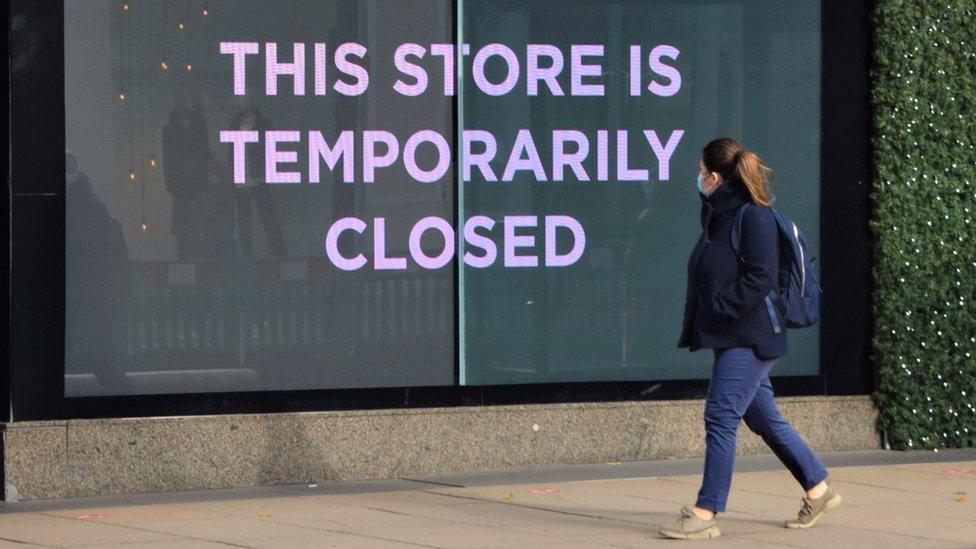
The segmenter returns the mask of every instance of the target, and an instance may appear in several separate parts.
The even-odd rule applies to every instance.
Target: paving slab
[[[437,477],[260,487],[256,488],[0,503],[0,547],[251,548],[406,548],[493,548],[674,547],[714,547],[760,549],[767,547],[919,548],[976,547],[976,449],[941,453],[857,452],[823,455],[835,486],[845,503],[810,530],[783,529],[783,521],[796,515],[802,492],[793,477],[771,456],[739,456],[727,512],[719,515],[721,538],[692,542],[665,540],[657,532],[659,525],[674,519],[680,507],[693,502],[701,481],[702,459],[529,468]]]

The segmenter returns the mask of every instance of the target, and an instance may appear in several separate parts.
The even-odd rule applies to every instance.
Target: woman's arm
[[[770,208],[750,206],[746,208],[742,221],[741,241],[738,261],[744,261],[745,273],[733,283],[712,290],[710,309],[713,321],[722,323],[737,319],[752,311],[773,288],[777,280],[778,260],[778,232],[776,220]]]

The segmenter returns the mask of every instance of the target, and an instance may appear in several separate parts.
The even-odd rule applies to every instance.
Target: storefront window
[[[686,262],[700,231],[695,178],[700,147],[715,136],[737,136],[775,169],[777,206],[801,226],[814,253],[819,255],[820,135],[820,2],[594,2],[487,0],[442,1],[66,0],[65,10],[66,259],[65,396],[708,378],[707,359],[675,348],[682,319]],[[818,373],[818,330],[791,331],[790,354],[777,365],[780,376]]]
[[[489,174],[476,168],[460,189],[463,218],[480,215],[495,219],[513,215],[527,246],[516,251],[533,267],[503,265],[500,259],[486,268],[461,265],[462,381],[467,384],[708,378],[710,360],[675,347],[681,330],[688,257],[701,231],[695,182],[701,148],[714,137],[733,136],[760,154],[775,171],[776,206],[802,226],[815,254],[819,254],[820,86],[820,2],[681,2],[464,0],[462,41],[471,44],[473,73],[466,73],[461,128],[483,130],[495,138],[497,151]],[[776,365],[779,376],[818,373],[818,330],[814,328],[790,333],[790,354]],[[513,71],[520,71],[509,92],[492,95],[478,86],[479,50],[492,42],[500,45],[496,55],[484,55],[484,80],[504,84]],[[585,250],[568,266],[545,266],[545,250],[568,253],[585,235]],[[545,216],[571,217],[579,235],[561,227],[547,234]],[[511,150],[521,150],[522,158],[539,157],[531,169],[510,170]],[[502,226],[492,232],[501,247]],[[481,154],[486,146],[479,142],[471,148]],[[579,158],[577,168],[566,161]]]
[[[338,268],[326,253],[328,231],[343,218],[363,220],[363,233],[345,229],[331,241],[339,255],[375,257],[373,245],[381,240],[387,258],[408,257],[411,227],[425,216],[452,220],[455,205],[453,173],[419,185],[401,161],[385,164],[392,143],[401,151],[414,133],[431,129],[452,143],[454,123],[451,100],[439,95],[404,96],[391,87],[401,74],[390,61],[402,43],[450,44],[454,27],[450,2],[300,1],[68,1],[66,5],[66,144],[72,160],[67,181],[67,297],[65,391],[67,396],[118,394],[437,385],[455,383],[454,277],[451,265],[431,270],[403,260],[349,271]],[[233,132],[247,132],[256,138],[235,161]],[[416,164],[429,170],[435,153],[425,146],[416,150]],[[438,246],[437,235],[428,231],[419,242],[424,249]],[[278,158],[271,172],[265,168],[270,149]],[[329,153],[346,151],[330,168]],[[367,134],[376,138],[376,145],[364,144]],[[372,146],[374,161],[364,154]]]

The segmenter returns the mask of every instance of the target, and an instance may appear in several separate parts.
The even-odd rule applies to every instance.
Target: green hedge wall
[[[875,46],[872,88],[876,174],[872,191],[874,214],[871,222],[876,241],[873,298],[876,329],[873,352],[879,375],[875,399],[893,449],[931,449],[976,446],[976,0],[879,0],[874,14]]]

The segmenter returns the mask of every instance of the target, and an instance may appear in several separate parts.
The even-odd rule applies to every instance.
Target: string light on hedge
[[[959,360],[971,366],[976,337],[958,331],[969,331],[976,301],[965,296],[976,295],[976,268],[969,207],[976,194],[970,195],[972,166],[976,166],[976,141],[960,137],[968,134],[965,122],[976,98],[976,84],[943,67],[962,65],[976,54],[974,47],[948,49],[958,41],[951,38],[971,32],[966,8],[881,0],[876,9],[878,44],[872,89],[875,101],[875,159],[880,177],[873,191],[877,215],[871,223],[880,244],[876,266],[876,306],[879,329],[875,341],[880,357],[881,385],[876,393],[883,424],[894,447],[932,449],[974,445],[976,370],[957,368],[950,380],[935,370]],[[931,191],[954,182],[960,187],[952,194]],[[928,406],[911,408],[911,396],[924,399]],[[886,322],[892,314],[900,316],[903,323]],[[896,354],[897,361],[884,358]]]

